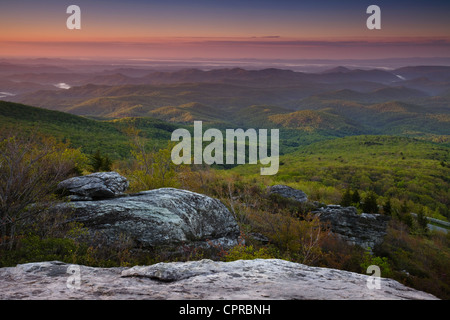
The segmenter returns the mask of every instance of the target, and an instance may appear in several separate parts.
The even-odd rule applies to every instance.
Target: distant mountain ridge
[[[18,86],[24,81],[42,85],[54,85],[61,82],[66,83],[70,86],[82,86],[90,84],[115,86],[128,85],[152,85],[194,83],[225,83],[249,86],[264,87],[299,85],[334,85],[334,89],[353,89],[353,87],[341,87],[345,83],[350,83],[354,85],[365,82],[370,83],[388,85],[394,84],[399,86],[403,85],[408,86],[410,81],[420,78],[427,79],[428,83],[424,90],[434,95],[436,91],[434,87],[450,82],[450,67],[442,66],[411,66],[391,70],[377,69],[362,69],[340,66],[317,73],[298,72],[287,69],[270,68],[254,70],[249,70],[241,68],[226,68],[206,70],[192,68],[182,69],[175,71],[154,71],[146,69],[120,67],[102,71],[82,72],[77,72],[66,68],[42,65],[15,65],[8,63],[0,64],[0,76],[7,77],[8,80],[16,82]],[[413,89],[421,90],[420,83],[415,82]],[[1,85],[0,91],[5,91]],[[11,91],[15,94],[20,92]]]
[[[130,117],[155,118],[172,123],[187,125],[199,120],[222,127],[279,127],[289,131],[314,135],[337,136],[357,134],[395,134],[412,136],[435,141],[448,141],[450,135],[446,126],[450,108],[450,80],[450,67],[428,66],[410,66],[392,70],[352,68],[344,66],[338,66],[319,73],[296,72],[288,69],[269,68],[254,70],[239,68],[221,68],[206,70],[187,68],[175,71],[155,71],[121,68],[100,72],[74,74],[74,81],[77,85],[68,84],[69,89],[59,89],[41,90],[13,95],[5,95],[4,99],[28,105],[66,112],[77,115],[107,119],[118,119]],[[29,73],[13,75],[4,84],[10,90],[16,79],[31,80],[42,77],[48,82],[52,74]],[[71,73],[54,73],[55,79],[62,81]],[[18,88],[26,83],[17,81]]]
[[[134,85],[147,84],[170,84],[181,83],[204,82],[222,82],[227,83],[235,81],[244,82],[252,82],[258,85],[268,84],[267,80],[278,84],[288,85],[289,83],[316,82],[331,82],[346,81],[350,79],[354,81],[371,81],[387,83],[398,80],[398,77],[388,71],[380,70],[354,70],[346,69],[346,72],[331,72],[316,74],[312,73],[296,72],[291,70],[271,68],[258,70],[247,70],[240,68],[232,68],[228,69],[215,69],[206,71],[198,69],[187,69],[171,72],[152,72],[142,77],[132,77],[124,75],[120,73],[109,75],[98,76],[84,81],[86,83],[91,83],[111,85],[117,85],[130,84]]]

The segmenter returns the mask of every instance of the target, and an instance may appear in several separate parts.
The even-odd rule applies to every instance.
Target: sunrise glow
[[[178,59],[199,57],[212,58],[255,58],[278,59],[307,58],[380,58],[410,56],[436,57],[450,56],[450,25],[447,20],[450,4],[446,1],[432,1],[434,6],[419,5],[421,1],[400,1],[393,4],[387,1],[377,1],[382,11],[382,30],[367,30],[366,24],[367,15],[365,11],[368,4],[357,1],[304,3],[299,1],[169,1],[76,1],[81,10],[82,30],[68,30],[66,25],[68,1],[19,1],[4,0],[0,5],[0,55],[7,57],[45,56],[50,57],[72,57],[169,58]]]

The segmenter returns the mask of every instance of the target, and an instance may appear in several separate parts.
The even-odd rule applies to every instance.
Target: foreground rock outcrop
[[[358,214],[356,207],[343,207],[339,205],[330,205],[311,212],[317,215],[322,222],[328,222],[332,231],[340,236],[349,243],[358,245],[364,248],[372,248],[382,243],[387,232],[387,228],[389,217],[379,214],[368,214],[366,213]]]
[[[382,278],[379,289],[370,289],[367,283],[372,283],[369,276],[333,269],[311,267],[278,259],[262,260],[242,260],[231,262],[218,262],[207,260],[172,263],[160,263],[149,266],[138,266],[130,268],[97,268],[65,264],[61,262],[46,262],[25,264],[10,268],[0,268],[0,299],[114,299],[118,300],[135,299],[232,299],[236,300],[253,299],[334,299],[437,299],[432,295],[409,288],[393,280]]]
[[[234,217],[224,204],[217,199],[185,190],[170,188],[162,188],[109,199],[93,201],[76,201],[60,205],[65,208],[70,206],[74,211],[73,216],[75,221],[80,222],[90,231],[100,234],[108,243],[112,243],[121,237],[125,237],[133,242],[134,247],[143,249],[156,247],[175,248],[182,245],[197,247],[207,247],[212,244],[228,248],[237,244],[240,233],[238,225]]]

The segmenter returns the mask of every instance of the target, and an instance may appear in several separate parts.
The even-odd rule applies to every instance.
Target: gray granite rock
[[[367,275],[332,269],[313,267],[287,261],[274,259],[240,260],[232,262],[218,262],[207,260],[171,263],[160,263],[149,266],[137,266],[129,268],[98,268],[65,264],[61,262],[45,262],[25,264],[10,268],[0,268],[0,299],[73,299],[100,300],[173,299],[206,299],[210,300],[223,299],[242,300],[281,299],[285,300],[296,299],[332,300],[351,299],[365,300],[380,299],[384,300],[405,299],[437,299],[433,295],[409,288],[394,280],[381,278],[379,288],[372,288],[373,279]]]
[[[300,203],[304,203],[307,202],[308,198],[306,194],[302,191],[285,185],[275,185],[267,188],[268,193],[271,194],[276,194],[282,197],[296,201]]]
[[[379,214],[371,214],[363,213],[359,215],[355,207],[343,207],[339,205],[329,205],[312,212],[312,213],[317,215],[322,222],[328,222],[332,231],[340,236],[346,241],[360,246],[364,248],[371,248],[383,242],[384,237],[386,233],[389,217]]]
[[[170,247],[175,248],[181,245],[185,245],[197,247],[207,247],[211,245],[219,245],[225,248],[229,248],[237,244],[240,233],[238,225],[234,217],[224,204],[217,199],[185,190],[170,188],[161,188],[121,197],[94,201],[78,201],[60,205],[73,208],[73,216],[75,221],[80,222],[89,230],[103,235],[106,240],[111,243],[123,236],[132,241],[137,248]]]
[[[116,172],[98,172],[89,175],[71,178],[63,181],[58,184],[58,190],[62,193],[69,196],[74,201],[92,200],[100,198],[112,198],[121,195],[128,188],[129,184],[127,179]]]

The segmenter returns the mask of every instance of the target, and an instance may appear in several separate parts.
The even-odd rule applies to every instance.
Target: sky
[[[142,0],[0,0],[0,57],[19,57],[122,58],[137,59],[154,58],[177,59],[203,58],[232,59],[246,58],[267,59],[361,59],[411,57],[450,57],[450,0],[395,1],[377,0],[306,1],[268,0],[166,0],[162,1]],[[381,8],[381,30],[370,30],[366,27],[367,7],[374,4]],[[65,24],[70,15],[65,12],[69,5],[78,5],[81,10],[81,30],[69,30]]]

